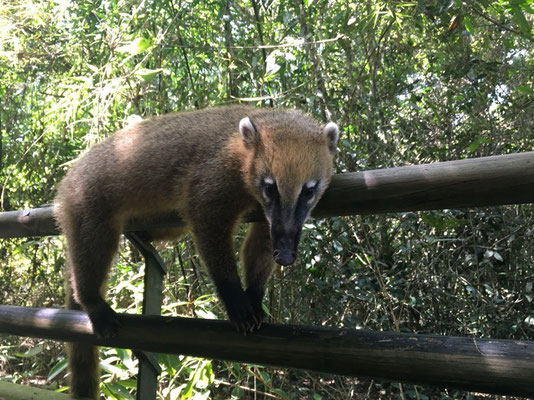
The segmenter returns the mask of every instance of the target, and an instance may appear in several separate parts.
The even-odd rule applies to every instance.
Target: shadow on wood
[[[290,325],[266,324],[257,332],[244,336],[236,332],[229,322],[225,321],[156,316],[127,315],[123,313],[119,316],[122,326],[117,337],[107,340],[99,340],[94,337],[88,317],[84,312],[60,309],[43,309],[12,306],[0,306],[0,332],[28,336],[66,341],[85,341],[104,346],[136,349],[155,352],[180,354],[309,370],[353,376],[364,376],[491,393],[530,396],[534,395],[534,342],[527,342],[395,333],[321,327],[309,327]]]

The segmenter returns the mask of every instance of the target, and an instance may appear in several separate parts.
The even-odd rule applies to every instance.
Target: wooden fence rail
[[[513,154],[384,169],[340,174],[334,176],[331,185],[314,211],[313,216],[319,217],[452,208],[459,208],[528,203],[534,202],[534,152]],[[0,213],[0,238],[53,235],[58,234],[52,216],[52,207]],[[181,224],[179,216],[174,214],[158,215],[149,221],[140,221],[132,220],[126,227],[126,231],[138,231],[151,228],[176,226]],[[262,212],[258,210],[246,216],[245,221],[262,220]]]
[[[227,321],[157,316],[119,315],[121,326],[118,336],[108,340],[97,340],[92,331],[90,322],[85,312],[60,309],[45,309],[10,306],[0,306],[0,332],[66,341],[83,341],[100,345],[165,353],[187,354],[196,356],[310,370],[352,376],[363,376],[500,394],[534,396],[534,342],[420,335],[362,330],[271,324],[266,324],[257,332],[243,336]]]
[[[69,310],[26,308],[14,306],[0,306],[0,333],[5,333],[67,341],[86,341],[96,344],[152,352],[173,353],[312,370],[354,376],[362,376],[500,394],[534,396],[534,342],[404,334],[318,327],[266,324],[259,331],[245,337],[235,332],[229,322],[155,316],[119,315],[122,325],[118,337],[101,342],[94,337],[87,315],[83,312]],[[335,175],[329,188],[313,213],[315,217],[515,204],[534,202],[534,152],[514,154]],[[150,244],[142,242],[133,232],[162,227],[176,226],[182,223],[178,215],[166,214],[142,221],[130,220],[126,227],[127,237],[140,249],[147,261],[146,282],[158,282],[145,285],[145,297],[161,299],[160,286],[165,267]],[[52,215],[52,207],[0,213],[0,238],[54,235],[58,234]],[[158,365],[149,359],[150,353],[143,353],[142,363],[150,373],[139,379],[138,399],[153,398]],[[261,210],[256,210],[245,217],[245,222],[263,219]],[[159,307],[146,307],[145,313],[158,313]],[[156,288],[157,294],[146,292],[151,287]]]

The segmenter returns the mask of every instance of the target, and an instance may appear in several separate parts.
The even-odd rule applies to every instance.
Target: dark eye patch
[[[312,186],[308,186],[308,184],[303,185],[300,196],[306,199],[306,200],[310,200],[316,193],[318,186],[318,182]]]
[[[302,190],[302,194],[301,195],[306,198],[312,198],[315,192],[315,188],[313,187],[308,187],[304,186]]]
[[[264,178],[261,183],[262,189],[264,196],[265,197],[270,200],[274,200],[278,195],[278,191],[276,183],[274,182],[270,179],[266,179]]]

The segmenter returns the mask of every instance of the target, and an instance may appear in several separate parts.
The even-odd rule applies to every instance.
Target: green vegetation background
[[[169,112],[239,102],[265,107],[282,106],[304,109],[321,121],[336,120],[342,131],[337,173],[534,150],[534,61],[532,29],[534,6],[532,0],[439,0],[354,2],[342,0],[154,0],[136,1],[0,0],[0,211],[14,210],[51,203],[56,186],[75,156],[132,120]],[[265,300],[274,322],[483,337],[534,340],[534,248],[532,242],[533,207],[529,205],[466,210],[454,210],[324,219],[307,225],[297,265],[277,270]],[[472,399],[479,395],[447,390],[175,356],[161,356],[163,371],[158,397],[162,399],[194,398],[317,399],[379,398],[384,399]],[[0,245],[0,303],[28,306],[62,306],[64,292],[62,278],[65,251],[60,237],[3,240]],[[224,314],[190,240],[160,246],[170,271],[166,279],[164,314],[224,318]],[[4,336],[0,337],[0,375],[9,381],[60,387],[66,385],[65,354],[60,343]],[[111,278],[109,296],[114,308],[122,312],[140,312],[143,269],[142,258],[125,242]],[[103,391],[107,398],[134,399],[136,361],[128,350],[103,349]]]

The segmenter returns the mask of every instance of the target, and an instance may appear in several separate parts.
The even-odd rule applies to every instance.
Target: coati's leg
[[[76,398],[80,398],[97,399],[98,393],[100,372],[99,363],[99,356],[97,346],[82,342],[72,342],[66,344],[69,368],[70,372],[69,380],[71,397]],[[71,287],[67,283],[67,308],[75,310],[82,310],[81,306],[73,299]]]
[[[269,231],[269,226],[267,222],[259,222],[251,224],[241,251],[241,255],[245,269],[246,293],[250,300],[255,314],[263,320],[265,313],[262,307],[262,300],[265,292],[265,288],[274,267],[272,243]]]
[[[120,236],[120,224],[114,223],[110,216],[101,213],[82,216],[65,231],[67,242],[69,275],[73,298],[88,314],[93,326],[94,333],[100,337],[109,337],[114,335],[117,331],[119,324],[116,314],[103,298],[102,293],[112,259],[117,250]]]
[[[261,322],[261,316],[256,314],[248,297],[243,290],[238,273],[233,247],[233,230],[237,216],[233,218],[227,215],[224,221],[219,213],[212,215],[208,212],[192,216],[191,227],[197,248],[215,284],[218,295],[225,307],[229,318],[238,330],[245,333],[258,328]]]

